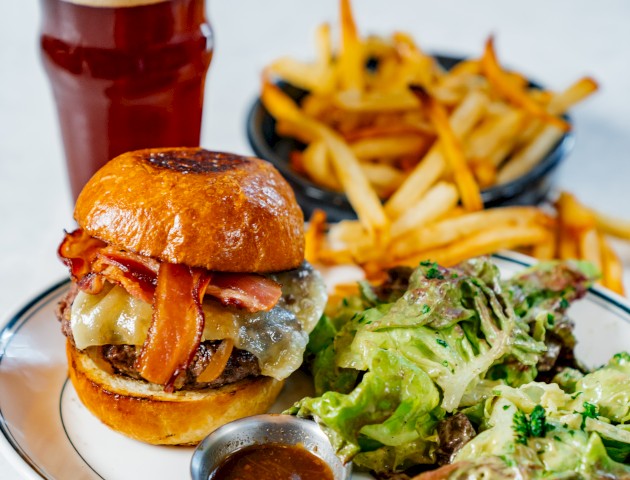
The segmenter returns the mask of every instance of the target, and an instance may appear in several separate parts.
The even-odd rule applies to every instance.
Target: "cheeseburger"
[[[57,253],[70,270],[73,285],[57,312],[67,341],[69,375],[82,403],[105,424],[130,437],[154,444],[195,444],[215,428],[234,419],[263,412],[272,405],[286,378],[300,366],[309,335],[324,309],[326,294],[321,278],[304,260],[303,216],[287,183],[271,165],[259,159],[192,148],[140,150],[114,158],[93,176],[78,197],[74,214],[79,229],[65,235]]]

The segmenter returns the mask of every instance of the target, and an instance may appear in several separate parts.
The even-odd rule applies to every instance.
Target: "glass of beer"
[[[41,0],[42,8],[41,48],[44,66],[51,82],[59,116],[72,192],[75,200],[83,186],[96,170],[113,157],[130,150],[155,147],[199,146],[205,77],[212,57],[212,30],[206,18],[205,0]]]

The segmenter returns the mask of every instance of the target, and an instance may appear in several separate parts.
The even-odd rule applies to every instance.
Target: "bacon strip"
[[[180,373],[185,372],[201,342],[205,320],[201,304],[209,278],[204,271],[181,265],[164,262],[160,264],[153,308],[153,319],[136,365],[141,376],[150,382],[166,386],[164,391],[173,391],[175,381]]]
[[[106,243],[87,234],[81,229],[77,229],[70,233],[66,232],[63,240],[58,248],[58,255],[62,262],[69,268],[72,279],[78,283],[82,279],[92,271],[92,264],[100,250],[108,245]]]
[[[224,305],[230,305],[245,309],[250,312],[267,311],[274,307],[280,298],[282,294],[281,286],[273,280],[254,274],[222,273],[213,272],[206,293],[216,298]]]
[[[107,247],[99,252],[93,266],[93,271],[101,275],[111,282],[119,285],[126,289],[129,294],[148,303],[152,303],[157,282],[157,274],[159,267],[159,263],[152,258],[117,250]]]

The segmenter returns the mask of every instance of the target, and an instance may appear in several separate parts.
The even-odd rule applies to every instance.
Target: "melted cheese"
[[[211,298],[205,298],[203,306],[205,317],[204,340],[232,339],[236,348],[248,351],[257,357],[262,374],[279,379],[284,379],[300,366],[310,333],[322,314],[326,301],[326,291],[319,274],[306,263],[298,269],[268,276],[282,285],[282,298],[271,311],[251,313],[236,308],[224,307]],[[82,349],[92,346],[111,344],[143,345],[152,317],[152,306],[130,296],[122,287],[110,285],[99,294],[93,295],[80,292],[73,303],[71,310],[71,327],[77,348]]]

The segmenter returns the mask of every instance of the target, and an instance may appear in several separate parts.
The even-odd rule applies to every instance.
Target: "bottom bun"
[[[161,386],[107,373],[98,367],[88,355],[78,350],[67,341],[66,350],[71,381],[82,403],[107,426],[127,436],[145,442],[158,445],[192,445],[198,443],[211,432],[224,424],[239,418],[266,412],[272,406],[284,383],[266,376],[248,378],[219,388],[191,391],[164,392]]]

